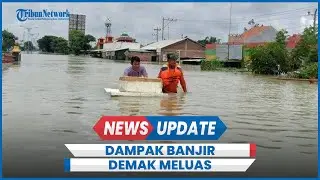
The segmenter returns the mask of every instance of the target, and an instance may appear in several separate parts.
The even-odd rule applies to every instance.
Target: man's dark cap
[[[167,56],[167,60],[177,60],[178,58],[178,56],[176,54],[172,53],[168,53]]]

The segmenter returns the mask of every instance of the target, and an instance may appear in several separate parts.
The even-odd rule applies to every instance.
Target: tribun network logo
[[[23,22],[27,20],[69,20],[69,16],[70,16],[69,10],[61,11],[57,11],[49,10],[45,9],[41,11],[34,11],[31,9],[17,9],[16,12],[16,17],[18,21]]]

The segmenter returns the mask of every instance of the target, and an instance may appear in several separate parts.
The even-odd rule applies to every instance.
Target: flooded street
[[[123,71],[129,64],[94,58],[51,55],[23,54],[21,63],[4,69],[2,74],[3,120],[3,177],[34,176],[40,177],[49,176],[109,176],[110,173],[93,174],[87,173],[68,174],[63,172],[63,158],[72,156],[63,144],[70,143],[102,143],[92,128],[101,115],[218,115],[229,128],[218,142],[230,143],[235,142],[257,142],[257,159],[246,173],[235,173],[234,176],[270,176],[285,177],[294,176],[313,177],[317,176],[317,138],[318,124],[317,120],[318,94],[317,84],[309,84],[308,82],[280,81],[268,78],[233,72],[201,72],[199,66],[183,66],[188,89],[191,93],[164,98],[111,98],[105,93],[103,88],[117,88],[117,82]],[[162,65],[144,64],[150,77],[156,77]],[[167,175],[192,176],[192,174],[203,176],[219,176],[225,173],[167,173]],[[113,176],[127,176],[128,173],[115,174]],[[163,173],[152,173],[164,177]]]

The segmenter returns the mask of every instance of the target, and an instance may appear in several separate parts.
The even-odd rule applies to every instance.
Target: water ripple
[[[267,146],[257,144],[256,146],[261,148],[268,149],[281,149],[281,147]]]

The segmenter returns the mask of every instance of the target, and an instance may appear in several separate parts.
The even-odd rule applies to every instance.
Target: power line
[[[216,25],[220,25],[220,30],[225,28],[221,28],[224,24],[226,29],[228,25],[228,27],[230,32],[236,29],[237,29],[238,32],[241,28],[238,26],[243,26],[245,27],[248,23],[249,19],[254,19],[254,21],[260,24],[264,24],[266,26],[270,25],[271,26],[286,26],[287,23],[288,25],[289,26],[283,29],[294,29],[293,25],[297,24],[296,28],[297,27],[303,27],[303,26],[300,22],[301,17],[306,16],[306,10],[308,10],[312,7],[314,7],[315,6],[311,6],[307,7],[303,7],[284,11],[280,11],[271,13],[266,13],[252,16],[248,17],[242,16],[244,17],[231,18],[231,14],[228,22],[226,19],[222,20],[198,20],[200,19],[190,20],[183,19],[163,18],[162,21],[162,38],[164,41],[164,28],[168,25],[173,21],[188,22],[193,22],[193,24],[198,24],[204,22],[206,26],[208,23],[212,23]],[[283,23],[277,24],[273,24],[278,22],[267,22],[270,21],[278,21],[281,20],[290,20]],[[239,20],[247,18],[248,18],[248,20],[244,21],[239,21]],[[225,34],[225,31],[222,32],[217,34]],[[166,26],[165,21],[169,21]],[[197,34],[201,32],[196,32],[192,34]],[[181,29],[179,28],[172,28],[175,29]],[[169,29],[168,31],[168,37],[169,35]],[[266,15],[270,15],[268,16],[266,18]],[[231,25],[231,21],[232,19],[232,23]],[[299,31],[300,33],[300,28]],[[180,31],[179,34],[181,33]]]
[[[257,15],[249,16],[238,17],[232,20],[238,20],[247,18],[250,19],[254,19],[260,17],[262,17],[258,19],[270,19],[270,17],[277,16],[290,15],[297,14],[297,12],[304,12],[309,9],[311,8],[311,7],[309,8],[301,8],[289,10],[285,11],[277,12],[270,13]],[[222,24],[230,22],[229,21],[229,19],[215,20],[203,20],[197,19],[191,20],[181,19],[177,19],[177,21],[194,22],[201,22],[210,23],[208,22],[217,23],[222,23]],[[242,20],[244,21],[237,21],[235,22],[240,23],[242,22],[246,23],[248,21]],[[269,17],[264,17],[262,16],[267,16]],[[312,7],[314,7],[313,5]]]
[[[168,26],[170,26],[168,25],[172,22],[176,22],[177,20],[178,19],[168,18],[162,18],[162,30],[161,28],[162,32],[162,40],[164,40],[164,28]],[[165,21],[169,22],[165,25]],[[169,34],[169,30],[168,28],[168,32]]]
[[[27,45],[27,47],[23,47],[27,49],[27,53],[31,52],[32,54],[32,49],[30,52],[31,47],[30,46],[30,42],[32,42],[32,39],[35,34],[31,33],[31,30],[35,28],[39,28],[37,26],[35,27],[28,27],[21,25],[19,26],[24,28],[24,30],[27,30],[26,37],[27,35],[27,40],[24,42],[28,42],[26,43]]]

